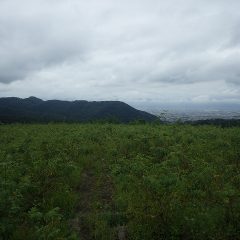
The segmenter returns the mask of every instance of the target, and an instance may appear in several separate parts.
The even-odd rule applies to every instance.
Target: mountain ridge
[[[60,122],[85,122],[101,120],[108,120],[121,122],[125,123],[138,120],[150,121],[157,120],[156,116],[146,112],[138,110],[123,102],[119,101],[89,101],[83,100],[67,101],[52,99],[54,100],[43,100],[33,96],[26,98],[10,97],[0,98],[0,122],[6,123],[23,122],[49,122],[53,121]]]

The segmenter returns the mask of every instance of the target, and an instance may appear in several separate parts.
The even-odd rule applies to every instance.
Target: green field
[[[21,125],[0,125],[0,239],[41,239],[45,240],[56,239],[94,239],[99,240],[118,239],[118,235],[126,235],[128,239],[146,240],[167,239],[240,239],[240,127],[224,128],[209,126],[134,124],[136,125],[108,124],[71,124]]]

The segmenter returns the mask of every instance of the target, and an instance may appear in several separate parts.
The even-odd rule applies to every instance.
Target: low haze
[[[63,99],[72,100],[76,99],[97,100],[119,100],[128,102],[193,103],[240,103],[240,0],[204,0],[200,1],[186,0],[171,0],[167,1],[151,0],[131,1],[91,0],[87,1],[39,0],[34,1],[26,0],[0,0],[0,97],[12,96],[27,97],[32,95],[45,99]]]

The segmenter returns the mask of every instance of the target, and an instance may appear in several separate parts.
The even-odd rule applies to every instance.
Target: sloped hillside
[[[103,101],[97,102],[79,101],[68,101],[52,100],[44,101],[35,97],[30,97],[25,99],[17,98],[11,97],[13,98],[0,98],[0,121],[4,123],[21,122],[48,122],[52,121],[63,122],[82,122],[98,120],[110,120],[124,122],[129,122],[137,120],[141,120],[150,121],[157,119],[154,115],[136,109],[123,102],[117,101]]]

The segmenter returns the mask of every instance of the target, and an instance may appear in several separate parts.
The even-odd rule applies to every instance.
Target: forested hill
[[[60,122],[84,122],[100,120],[104,120],[124,122],[129,122],[137,120],[153,121],[157,119],[157,117],[153,115],[143,111],[138,110],[134,108],[123,102],[117,101],[103,101],[95,102],[97,101],[90,102],[82,100],[74,101],[70,101],[50,100],[46,101],[39,99],[35,97],[31,97],[24,99],[13,97],[9,97],[7,98],[0,98],[0,122],[4,123],[23,122],[49,122],[53,121]]]

